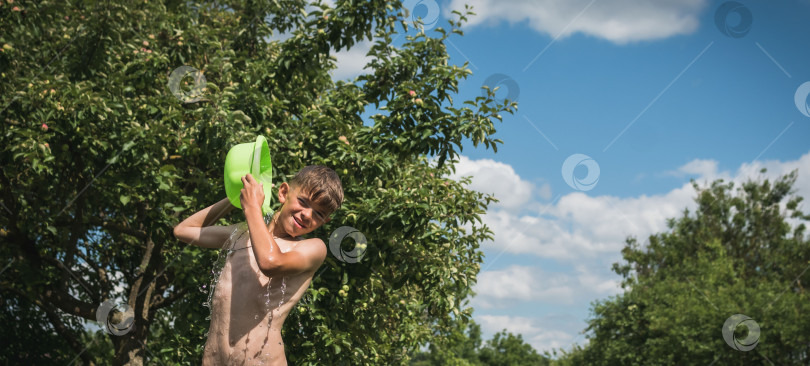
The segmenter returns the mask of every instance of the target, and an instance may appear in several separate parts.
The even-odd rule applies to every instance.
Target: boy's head
[[[300,170],[289,183],[282,183],[279,189],[279,200],[282,204],[278,221],[289,235],[297,237],[311,232],[330,220],[329,216],[341,206],[344,198],[341,181],[336,172],[328,167],[319,165],[311,165]]]

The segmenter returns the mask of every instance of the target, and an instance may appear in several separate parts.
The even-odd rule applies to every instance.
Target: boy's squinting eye
[[[313,209],[313,212],[317,215],[319,219],[323,219],[324,215],[319,211]],[[304,199],[303,199],[299,197],[298,199],[300,204],[305,207],[309,207],[308,206]]]

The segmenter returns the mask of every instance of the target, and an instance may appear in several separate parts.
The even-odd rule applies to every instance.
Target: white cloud
[[[592,258],[620,252],[628,235],[643,241],[647,236],[667,230],[666,219],[680,217],[684,209],[694,210],[696,205],[694,201],[695,193],[691,183],[685,182],[682,186],[664,194],[622,198],[610,196],[590,196],[581,192],[573,192],[563,196],[552,205],[542,205],[528,199],[535,193],[525,191],[535,188],[516,175],[509,165],[489,160],[467,160],[462,164],[466,172],[493,172],[496,165],[503,182],[488,184],[491,180],[474,178],[472,188],[482,187],[492,190],[497,188],[508,201],[510,210],[503,210],[496,206],[490,208],[482,219],[494,232],[494,241],[483,242],[484,248],[515,254],[530,254],[538,257],[565,260]],[[758,161],[742,164],[736,173],[718,172],[717,162],[712,160],[693,160],[667,174],[688,174],[701,185],[719,178],[735,182],[736,186],[750,179],[773,179],[797,169],[799,173],[795,187],[798,194],[810,200],[810,152],[793,161]],[[533,214],[519,214],[520,209],[533,211]],[[766,174],[759,173],[762,168],[768,169]],[[508,189],[509,185],[518,188]]]
[[[727,171],[718,171],[718,162],[713,160],[695,159],[674,170],[664,173],[672,176],[693,178],[700,184],[709,183],[717,179],[734,182],[736,187],[749,180],[759,180],[768,179],[772,181],[795,170],[798,170],[797,182],[793,185],[797,195],[810,199],[810,151],[796,160],[783,162],[775,160],[746,162],[741,165],[733,175]],[[766,169],[766,173],[760,173],[761,169]]]
[[[465,4],[472,5],[476,16],[471,17],[468,26],[474,26],[482,24],[495,24],[505,21],[512,23],[528,22],[529,26],[539,32],[555,37],[559,34],[563,38],[577,32],[605,39],[618,44],[630,42],[660,39],[694,32],[698,28],[700,12],[707,6],[707,0],[670,0],[648,1],[618,0],[473,0],[452,0],[445,10],[445,16],[450,17],[453,10],[463,11]]]
[[[679,177],[699,177],[703,179],[708,179],[712,180],[719,177],[728,178],[728,172],[723,172],[722,174],[718,172],[718,162],[714,160],[700,159],[695,159],[675,170],[667,172],[664,174]]]
[[[485,271],[479,274],[477,283],[474,290],[477,294],[475,301],[480,307],[487,308],[502,306],[515,300],[532,301],[539,301],[569,304],[573,303],[575,280],[566,274],[558,273],[546,273],[538,268],[522,266],[512,266],[503,270]]]
[[[540,353],[547,351],[551,352],[554,349],[568,349],[576,339],[576,337],[569,333],[553,329],[543,329],[535,334],[527,337],[526,341],[536,349]]]
[[[526,343],[530,344],[536,350],[540,353],[554,349],[564,348],[568,348],[576,338],[578,322],[572,322],[564,317],[557,317],[553,316],[542,319],[514,316],[486,315],[476,316],[476,321],[480,324],[483,334],[493,334],[505,330],[513,334],[520,334]],[[489,336],[484,339],[490,339]]]
[[[351,79],[364,73],[364,67],[371,61],[371,57],[367,56],[368,53],[373,43],[369,41],[357,42],[353,47],[348,50],[343,50],[339,52],[333,52],[333,56],[337,57],[337,69],[332,71],[334,80],[340,80]],[[369,70],[365,70],[365,72],[369,72]]]
[[[337,68],[331,71],[334,80],[341,80],[352,79],[363,73],[363,69],[371,59],[367,54],[373,44],[369,41],[356,42],[350,49],[337,52],[332,48],[329,53],[336,58],[336,62]],[[285,33],[276,33],[266,38],[267,42],[274,41],[283,42],[294,36],[294,30],[289,30]],[[319,6],[314,6],[310,3],[305,10],[312,17],[312,12],[316,10],[321,10]],[[329,8],[335,9],[335,4],[334,0],[322,0],[321,2]]]
[[[550,184],[546,183],[544,184],[543,184],[539,187],[538,192],[539,197],[545,200],[547,200],[551,199],[552,195],[551,187]]]
[[[481,326],[483,331],[490,332],[498,332],[504,329],[513,333],[533,333],[539,331],[533,324],[535,319],[522,317],[496,316],[483,315],[478,318],[482,320]]]
[[[508,197],[509,208],[491,206],[482,221],[494,231],[494,241],[483,243],[487,256],[475,287],[476,296],[472,300],[473,308],[491,311],[514,311],[522,305],[529,304],[571,309],[585,308],[591,301],[620,293],[620,277],[609,270],[611,264],[619,260],[625,239],[631,235],[643,242],[650,234],[666,231],[666,219],[680,217],[685,208],[695,211],[694,190],[689,182],[664,194],[634,197],[590,196],[581,192],[568,193],[550,204],[542,205],[530,199],[540,188],[525,182],[509,165],[489,160],[473,160],[462,158],[458,175],[474,175],[471,188],[482,187]],[[694,160],[666,173],[693,178],[702,185],[718,178],[735,182],[735,187],[748,180],[774,179],[798,169],[798,177],[794,187],[798,195],[810,199],[810,151],[793,161],[756,161],[742,164],[734,173],[718,171],[718,162],[711,160]],[[586,324],[580,319],[563,326],[549,326],[544,319],[489,314],[475,317],[485,332],[491,334],[505,328],[514,333],[523,334],[525,340],[540,351],[569,346]],[[539,266],[513,265],[495,270],[487,270],[499,261],[502,253],[508,253],[543,259],[540,263],[554,263],[553,271]],[[502,185],[486,179],[480,180],[477,176],[497,174],[503,178]],[[524,187],[511,190],[502,188],[509,185]],[[809,211],[805,203],[803,211]]]
[[[774,160],[764,161],[757,161],[742,164],[736,174],[734,181],[738,184],[746,180],[747,177],[753,178],[760,177],[773,181],[777,177],[787,174],[794,170],[798,170],[797,182],[793,185],[797,195],[804,197],[806,200],[810,200],[810,151],[796,160],[784,162]],[[767,169],[766,174],[760,174],[761,169]]]
[[[643,238],[653,233],[666,230],[666,219],[678,216],[685,207],[694,207],[692,186],[685,185],[664,195],[645,196],[630,198],[620,198],[609,196],[589,196],[581,192],[574,192],[561,197],[554,205],[542,207],[538,206],[538,214],[520,216],[501,210],[489,210],[483,218],[484,223],[494,231],[494,241],[485,242],[484,247],[516,254],[530,254],[538,257],[569,260],[597,257],[620,252],[628,235]]]
[[[271,35],[265,38],[265,41],[270,42],[283,42],[293,37],[294,35],[291,30],[287,32],[283,33],[277,33],[275,32]]]
[[[617,277],[608,277],[603,274],[599,274],[592,272],[592,268],[584,265],[576,265],[576,271],[578,272],[577,279],[578,284],[584,293],[588,294],[592,298],[596,295],[608,296],[617,294],[621,292],[620,282]]]
[[[532,199],[532,194],[536,187],[531,183],[522,179],[510,165],[488,159],[472,160],[464,156],[459,156],[459,162],[455,166],[455,174],[449,177],[456,180],[466,176],[473,176],[468,188],[484,193],[492,194],[500,201],[492,207],[503,208],[513,210],[523,207]],[[543,184],[538,191],[539,197],[548,197],[552,193],[549,184]]]
[[[619,293],[619,283],[617,279],[606,277],[604,273],[596,274],[588,266],[580,265],[575,268],[574,273],[551,272],[545,271],[538,267],[514,265],[502,270],[482,271],[478,276],[478,281],[474,288],[477,295],[473,300],[473,307],[487,309],[509,306],[518,301],[536,301],[555,304],[572,304],[582,301],[587,302],[596,297],[603,297]]]

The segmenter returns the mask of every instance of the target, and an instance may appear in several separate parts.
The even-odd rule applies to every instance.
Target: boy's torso
[[[208,337],[203,358],[203,365],[252,365],[256,364],[271,365],[286,365],[283,342],[281,336],[281,327],[290,311],[306,291],[315,272],[307,272],[292,276],[269,278],[260,271],[256,262],[245,224],[241,231],[232,236],[235,243],[226,243],[226,247],[232,248],[223,267],[211,301],[211,320]],[[298,242],[280,239],[275,239],[282,252],[286,252],[294,248]]]

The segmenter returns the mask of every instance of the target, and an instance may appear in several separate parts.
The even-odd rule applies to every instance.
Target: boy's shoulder
[[[313,238],[302,238],[295,243],[294,247],[301,249],[307,248],[308,249],[319,249],[326,253],[326,246],[323,240],[314,236]]]
[[[294,243],[292,250],[300,252],[305,252],[320,258],[322,262],[325,258],[327,250],[326,246],[323,240],[314,236],[313,238],[302,238]]]
[[[304,238],[294,243],[290,250],[297,253],[298,255],[302,256],[306,264],[307,269],[305,273],[313,274],[325,261],[327,254],[327,250],[323,241],[319,238]]]

